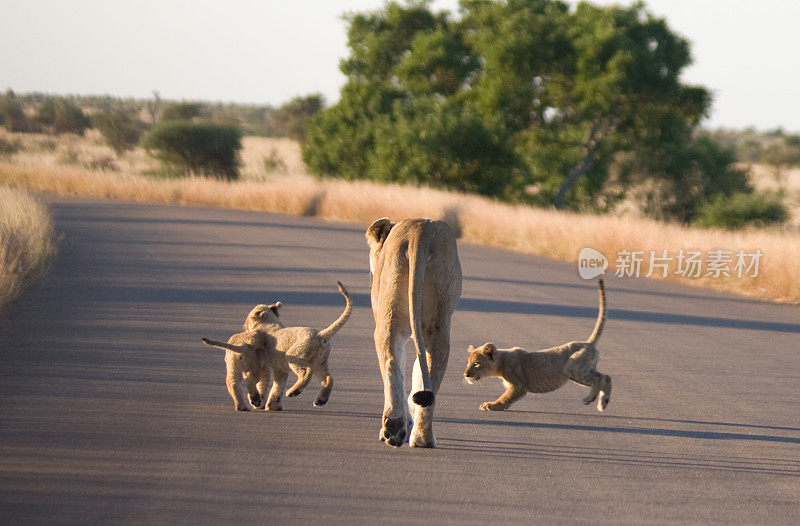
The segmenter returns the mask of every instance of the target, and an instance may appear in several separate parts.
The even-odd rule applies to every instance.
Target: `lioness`
[[[379,439],[399,448],[407,440],[414,447],[436,447],[436,441],[432,428],[435,394],[438,390],[445,372],[450,350],[450,322],[461,293],[462,278],[455,237],[446,223],[427,219],[408,219],[395,224],[385,217],[376,221],[367,229],[365,236],[370,249],[371,301],[375,323],[374,340],[384,387],[385,402]],[[410,337],[415,342],[416,350],[411,397],[406,401],[404,378],[405,355],[404,348]],[[408,431],[412,421],[408,405],[414,408],[413,427]]]
[[[528,393],[542,393],[556,390],[569,380],[592,388],[591,392],[583,399],[583,403],[588,405],[598,398],[597,409],[602,412],[610,401],[611,387],[611,377],[597,371],[598,352],[596,343],[603,329],[606,315],[606,301],[603,280],[598,280],[599,312],[594,330],[588,339],[583,342],[575,341],[556,347],[536,352],[528,352],[518,347],[506,350],[497,349],[493,343],[487,343],[479,348],[469,347],[468,366],[464,374],[467,381],[471,383],[487,376],[501,377],[506,388],[505,392],[494,402],[486,402],[480,405],[481,410],[505,410],[514,402]]]
[[[328,402],[333,385],[333,381],[328,368],[328,360],[331,350],[331,339],[349,319],[352,309],[352,305],[348,292],[341,283],[337,282],[339,292],[345,297],[346,305],[340,317],[328,327],[321,330],[305,327],[285,327],[279,315],[279,310],[282,306],[281,301],[271,305],[260,305],[255,307],[245,320],[244,327],[245,331],[259,331],[274,340],[274,347],[280,359],[272,360],[274,379],[269,395],[269,401],[276,410],[280,410],[280,398],[286,383],[290,368],[299,378],[285,394],[289,397],[298,396],[311,380],[313,374],[321,379],[321,389],[314,403],[315,406],[323,406]]]
[[[234,402],[237,411],[249,411],[250,407],[247,401],[248,396],[252,405],[257,408],[264,409],[266,400],[266,386],[269,382],[273,356],[275,342],[273,338],[266,334],[258,331],[245,331],[232,335],[226,343],[205,338],[201,339],[206,344],[226,350],[225,362],[226,366],[226,385],[229,393]]]

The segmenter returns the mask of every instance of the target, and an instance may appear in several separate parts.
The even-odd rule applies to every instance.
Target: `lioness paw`
[[[492,402],[486,402],[482,404],[481,403],[480,410],[501,411],[505,409],[506,409],[506,407],[500,404],[499,404]]]

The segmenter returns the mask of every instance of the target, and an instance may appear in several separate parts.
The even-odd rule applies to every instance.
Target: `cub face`
[[[497,369],[496,362],[496,346],[490,342],[477,349],[470,345],[469,352],[468,364],[464,374],[466,381],[471,384],[484,377],[494,375]]]
[[[271,324],[275,324],[283,326],[279,316],[279,310],[282,306],[282,302],[278,302],[271,305],[265,305],[263,304],[255,306],[250,312],[247,317],[244,324],[244,329],[247,331],[253,330],[257,325],[265,323]]]

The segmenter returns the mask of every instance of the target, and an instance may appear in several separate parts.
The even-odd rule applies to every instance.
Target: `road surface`
[[[437,450],[393,449],[378,441],[383,395],[372,338],[367,251],[361,226],[253,212],[160,206],[48,197],[62,243],[53,271],[18,303],[0,338],[0,523],[138,523],[371,524],[728,523],[799,524],[800,513],[800,310],[646,279],[607,280],[609,318],[600,342],[600,370],[614,377],[612,401],[604,414],[579,403],[587,389],[572,383],[550,394],[526,396],[506,412],[481,412],[477,406],[501,393],[501,382],[490,379],[471,386],[463,382],[467,345],[493,341],[501,347],[516,345],[532,350],[588,337],[596,317],[597,295],[594,283],[580,280],[573,265],[466,244],[459,247],[464,276],[463,296],[453,319],[452,354],[438,401],[435,426],[440,446]],[[348,286],[357,308],[335,339],[330,363],[335,382],[330,404],[315,409],[314,383],[299,398],[285,399],[283,413],[236,412],[225,388],[223,353],[200,343],[201,336],[222,339],[237,331],[253,304],[283,301],[282,317],[291,324],[325,327],[344,308],[335,280]]]

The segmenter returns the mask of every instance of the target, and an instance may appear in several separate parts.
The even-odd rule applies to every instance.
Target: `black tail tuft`
[[[422,407],[427,407],[432,405],[434,401],[434,393],[431,391],[422,390],[416,392],[412,395],[412,399],[414,403]]]

